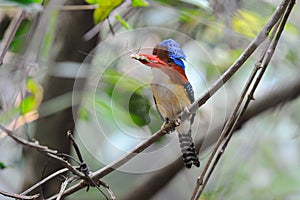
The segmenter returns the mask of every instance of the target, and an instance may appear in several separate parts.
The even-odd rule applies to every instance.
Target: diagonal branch
[[[16,15],[11,22],[8,29],[10,31],[9,35],[5,35],[5,37],[2,41],[2,44],[0,45],[3,45],[1,54],[0,55],[0,67],[3,63],[3,61],[6,54],[12,41],[26,14],[26,11],[24,10],[19,10]]]
[[[25,195],[37,188],[43,185],[43,184],[57,176],[62,174],[68,171],[68,168],[64,168],[60,170],[59,170],[48,176],[42,180],[35,184],[34,185],[23,192],[22,191],[21,195]]]
[[[55,150],[50,149],[46,146],[40,145],[37,141],[33,142],[30,142],[21,138],[17,137],[12,131],[6,128],[2,125],[0,123],[0,129],[4,132],[6,132],[9,137],[10,137],[18,143],[23,145],[34,149],[38,151],[44,155],[53,159],[61,163],[62,165],[63,166],[67,168],[75,175],[85,180],[87,179],[85,175],[74,167],[67,161],[57,155],[57,151]]]
[[[19,199],[26,200],[33,200],[38,198],[39,196],[39,194],[35,194],[35,195],[28,196],[17,194],[7,192],[0,190],[0,194],[7,197]]]

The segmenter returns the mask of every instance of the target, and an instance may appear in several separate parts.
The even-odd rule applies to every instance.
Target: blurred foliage
[[[31,23],[31,21],[27,20],[23,20],[18,30],[17,31],[15,36],[11,43],[10,48],[11,51],[16,53],[20,53],[24,50],[26,41],[27,35],[30,29]]]
[[[97,24],[108,18],[110,14],[112,11],[123,3],[123,0],[84,0],[89,4],[96,4],[99,6],[95,9],[94,14],[94,20],[95,24]],[[148,2],[147,2],[143,0],[133,0],[131,4],[132,7],[145,7],[149,5]],[[130,29],[130,27],[126,21],[119,15],[117,15],[116,18],[126,29]]]
[[[8,167],[2,162],[0,162],[0,170],[2,170]]]
[[[22,101],[20,106],[21,110],[21,114],[24,115],[29,112],[34,111],[32,110],[37,110],[43,98],[43,89],[41,85],[32,79],[28,79],[27,82],[26,86],[26,90],[28,94]]]
[[[115,17],[117,21],[118,20],[120,22],[123,27],[127,30],[131,30],[132,28],[132,26],[123,18],[119,15],[115,15],[117,16]]]
[[[87,3],[92,4],[96,4],[99,6],[95,9],[94,14],[94,21],[96,25],[108,17],[112,10],[114,9],[122,3],[122,0],[112,0],[108,1],[100,0],[86,0]]]
[[[24,4],[28,4],[37,3],[41,3],[44,1],[42,0],[6,0],[8,1],[17,2],[15,3]]]
[[[95,101],[98,106],[99,110],[106,119],[110,120],[116,118],[129,126],[132,126],[132,122],[139,126],[144,126],[150,124],[149,114],[150,104],[149,100],[142,95],[143,87],[135,88],[142,83],[132,78],[125,76],[121,73],[113,69],[107,69],[103,75],[102,83],[105,83],[104,90],[109,98],[103,98],[103,95],[100,94],[95,96]],[[118,110],[118,116],[113,116],[111,108],[111,101],[113,101],[114,109]],[[130,96],[129,101],[129,111],[127,108],[126,102],[124,102],[124,97],[128,97],[126,96]],[[130,115],[128,117],[128,110]]]
[[[149,124],[150,122],[149,111],[150,107],[149,100],[147,99],[143,96],[139,94],[134,92],[130,98],[129,105],[129,109],[130,115],[133,121],[139,126],[144,126]]]
[[[266,23],[267,19],[265,19],[257,13],[243,9],[240,9],[235,15],[233,18],[233,23],[232,21],[233,26],[233,30],[244,35],[248,37],[253,38],[256,36]]]
[[[147,1],[143,0],[132,0],[132,5],[131,3],[132,7],[145,7],[149,5],[149,3]]]
[[[41,49],[41,60],[46,60],[50,57],[50,53],[49,53],[52,47],[53,42],[54,38],[54,34],[56,30],[56,25],[58,18],[58,11],[53,11],[47,28],[48,28],[48,31],[46,31],[44,39],[42,48]]]

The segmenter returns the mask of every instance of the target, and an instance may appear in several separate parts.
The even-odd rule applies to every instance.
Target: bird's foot
[[[180,118],[176,118],[174,121],[174,123],[176,127],[180,125],[181,123],[181,119]]]
[[[164,121],[161,127],[162,132],[165,134],[168,134],[172,131],[167,131],[167,130],[166,126],[169,124],[169,121],[165,121],[165,123]]]

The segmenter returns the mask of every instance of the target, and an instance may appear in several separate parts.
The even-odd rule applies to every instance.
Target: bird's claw
[[[169,122],[170,121],[166,122],[163,122],[162,126],[161,127],[162,132],[165,134],[168,134],[172,131],[167,131],[167,128],[166,127]]]
[[[174,121],[175,126],[179,126],[181,123],[181,119],[180,118],[176,118]]]

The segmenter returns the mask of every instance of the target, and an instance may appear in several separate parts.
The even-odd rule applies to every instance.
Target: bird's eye
[[[168,58],[167,62],[170,66],[172,64],[173,60],[170,58]]]

